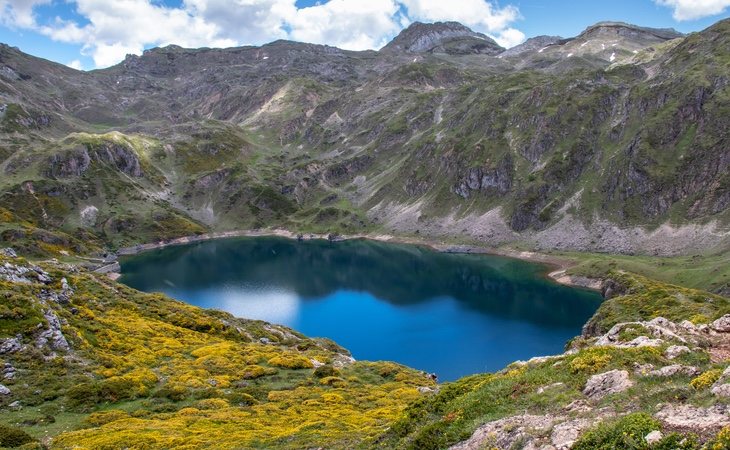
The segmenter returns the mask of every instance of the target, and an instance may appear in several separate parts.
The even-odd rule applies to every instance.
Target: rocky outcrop
[[[112,142],[104,142],[99,144],[82,145],[51,156],[48,163],[47,175],[53,178],[62,178],[79,177],[88,170],[92,162],[109,166],[127,175],[138,178],[143,176],[143,172],[140,161],[134,150],[125,145]]]
[[[459,180],[452,188],[453,192],[465,199],[469,198],[473,191],[485,191],[503,195],[511,189],[513,181],[514,166],[512,158],[507,156],[495,167],[481,167],[471,168],[466,171]]]
[[[612,370],[601,374],[593,375],[587,382],[583,390],[583,394],[592,399],[597,400],[611,394],[622,392],[632,387],[634,383],[630,380],[628,371],[622,370]]]
[[[730,407],[726,404],[718,404],[707,408],[690,405],[672,405],[671,404],[663,407],[655,416],[667,425],[676,429],[682,429],[694,431],[716,431],[725,426],[730,425]]]
[[[404,30],[394,39],[381,50],[382,52],[397,53],[401,52],[410,53],[425,53],[430,52],[435,53],[468,54],[475,53],[493,55],[501,53],[504,49],[497,44],[494,40],[481,33],[475,32],[458,22],[438,22],[430,24],[416,22]]]
[[[84,208],[80,211],[80,220],[82,225],[88,227],[93,227],[96,223],[99,211],[97,207],[91,205]]]

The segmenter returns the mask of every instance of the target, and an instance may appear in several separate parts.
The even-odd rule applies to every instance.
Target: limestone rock
[[[719,429],[730,424],[730,405],[724,404],[720,404],[707,408],[697,407],[690,405],[668,405],[661,409],[655,416],[670,427],[681,428],[696,431],[703,431]]]
[[[9,354],[14,353],[22,349],[22,336],[19,335],[13,338],[0,339],[0,355]]]
[[[577,440],[581,432],[592,425],[592,422],[586,419],[575,419],[556,425],[553,429],[551,436],[552,445],[559,450],[565,450],[570,449]]]
[[[690,349],[686,346],[678,345],[673,345],[668,347],[664,354],[666,358],[670,359],[674,359],[679,356],[685,353],[689,353]]]
[[[477,429],[469,439],[453,446],[448,450],[478,450],[484,448],[510,448],[518,442],[525,448],[536,448],[533,440],[533,434],[543,434],[548,432],[557,418],[547,415],[534,415],[525,414],[509,417],[486,423]]]
[[[12,364],[5,362],[2,374],[4,379],[11,380],[15,378],[16,370],[12,365]]]
[[[726,333],[730,332],[730,314],[727,314],[711,323],[710,326],[711,329],[717,332]]]
[[[70,347],[62,332],[60,320],[59,320],[57,315],[51,310],[49,309],[44,312],[44,317],[48,323],[48,327],[37,336],[35,343],[38,348],[49,346],[52,350],[69,351]]]
[[[663,436],[661,432],[662,431],[656,430],[647,434],[644,438],[646,442],[650,445],[653,445],[659,442],[663,437]]]
[[[720,378],[715,382],[711,388],[711,392],[715,395],[719,397],[730,397],[730,365],[724,371]]]
[[[80,211],[80,216],[81,224],[86,227],[93,227],[96,223],[98,215],[99,209],[92,205],[86,207]]]
[[[678,375],[695,376],[699,374],[700,372],[696,367],[692,366],[684,366],[677,364],[666,366],[659,369],[650,371],[646,375],[650,376],[659,377],[670,377]]]
[[[600,399],[607,395],[624,391],[631,387],[634,383],[630,380],[628,371],[623,370],[613,370],[592,376],[588,381],[582,393],[592,399]]]
[[[11,248],[2,248],[4,249],[0,249],[0,255],[5,256],[11,258],[17,258],[17,253]]]
[[[6,385],[0,384],[0,395],[10,395],[11,393],[10,389],[5,386]]]

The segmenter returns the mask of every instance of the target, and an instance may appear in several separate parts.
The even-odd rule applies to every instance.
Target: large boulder
[[[590,398],[598,400],[610,394],[622,392],[632,387],[634,383],[629,377],[628,371],[622,370],[613,370],[592,376],[588,381],[582,393]]]
[[[710,326],[711,329],[717,332],[726,333],[730,333],[730,314],[727,314],[711,323]]]

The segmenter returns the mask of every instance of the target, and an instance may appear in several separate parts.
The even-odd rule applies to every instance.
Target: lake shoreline
[[[473,245],[451,244],[424,239],[383,234],[354,234],[352,235],[335,235],[333,240],[338,241],[363,239],[380,242],[423,246],[435,251],[443,253],[470,254],[480,254],[500,256],[538,263],[549,267],[545,272],[545,276],[560,284],[597,291],[601,291],[603,280],[568,275],[567,270],[575,264],[571,260],[535,252]],[[281,237],[295,240],[301,238],[305,240],[329,240],[331,235],[316,233],[296,233],[283,229],[265,229],[263,230],[242,230],[206,233],[120,248],[117,252],[117,256],[131,256],[153,250],[207,241],[243,237]],[[115,280],[121,277],[119,263],[114,263],[97,269],[97,273],[104,273]]]

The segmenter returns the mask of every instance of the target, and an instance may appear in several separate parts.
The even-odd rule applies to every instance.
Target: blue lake
[[[141,291],[160,292],[201,307],[225,310],[239,317],[264,320],[285,325],[312,337],[327,337],[348,348],[357,360],[390,360],[439,375],[440,380],[452,380],[468,374],[498,370],[514,360],[561,352],[567,340],[579,334],[582,326],[600,305],[601,297],[597,293],[559,285],[546,278],[544,266],[504,257],[439,253],[422,247],[355,240],[332,243],[320,240],[298,242],[282,238],[262,237],[211,241],[151,251],[122,260],[122,282]]]

